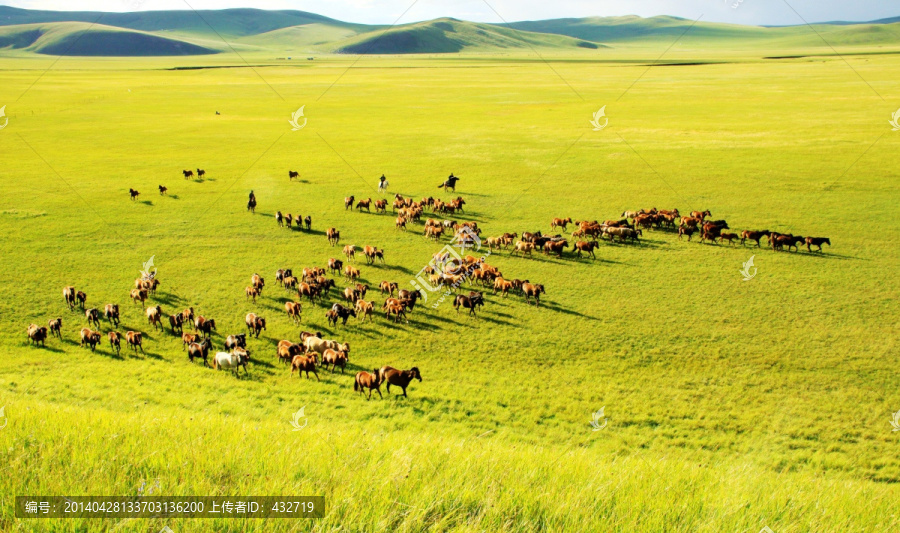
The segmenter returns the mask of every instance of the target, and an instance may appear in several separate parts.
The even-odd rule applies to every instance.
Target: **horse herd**
[[[618,220],[596,221],[574,221],[571,217],[551,219],[550,235],[534,232],[508,233],[482,239],[478,223],[425,218],[425,212],[452,216],[465,213],[466,200],[458,196],[447,201],[430,197],[418,201],[396,194],[392,205],[397,230],[407,231],[412,223],[423,223],[422,237],[437,242],[446,234],[463,252],[484,245],[491,251],[511,249],[510,256],[531,256],[535,250],[561,257],[571,243],[563,235],[571,224],[572,254],[580,259],[584,254],[594,258],[600,241],[639,244],[644,230],[673,230],[690,241],[697,232],[701,242],[739,244],[759,243],[764,236],[773,250],[799,250],[800,244],[821,251],[823,244],[831,244],[828,238],[804,237],[764,230],[732,233],[726,220],[713,220],[710,211],[694,211],[683,217],[677,209],[625,211]],[[377,303],[365,299],[370,287],[360,281],[362,272],[351,264],[361,252],[369,266],[385,262],[385,251],[379,247],[346,245],[342,249],[345,259],[329,258],[326,267],[306,267],[296,273],[289,267],[275,272],[276,284],[295,294],[298,299],[284,302],[284,311],[293,324],[301,325],[304,297],[312,304],[323,302],[337,286],[336,278],[344,277],[348,285],[339,293],[343,301],[333,304],[324,314],[330,326],[345,325],[352,316],[360,323],[373,319]],[[163,332],[167,321],[172,335],[181,335],[182,346],[191,362],[198,358],[211,368],[230,370],[236,375],[241,367],[246,375],[250,352],[247,346],[247,336],[258,338],[267,326],[266,319],[250,312],[244,319],[248,332],[226,336],[223,351],[211,356],[216,320],[195,314],[192,307],[167,316],[159,305],[145,306],[146,300],[157,291],[161,282],[152,275],[137,279],[130,294],[133,303],[141,306],[150,326]],[[540,306],[540,296],[546,293],[544,285],[526,279],[506,278],[498,267],[488,264],[486,258],[441,251],[423,270],[433,290],[442,290],[453,297],[452,304],[456,311],[468,310],[468,315],[477,317],[476,309],[485,305],[484,293],[474,290],[459,295],[463,283],[488,289],[504,298],[511,292],[523,295],[525,302]],[[284,339],[277,344],[276,356],[290,367],[290,375],[318,376],[317,367],[345,370],[349,360],[350,344],[324,339],[321,333],[301,332],[299,344]],[[136,353],[143,350],[144,335],[139,330],[119,334],[120,305],[109,303],[103,309],[86,307],[87,295],[69,285],[63,289],[64,302],[71,311],[82,310],[88,325],[79,331],[80,345],[95,351],[102,341],[101,318],[111,326],[105,336],[115,354],[120,354],[122,339]],[[355,375],[354,390],[370,398],[374,390],[381,396],[380,385],[406,387],[414,379],[422,380],[417,367],[406,370],[384,367]],[[400,289],[398,283],[384,280],[377,286],[385,300],[381,308],[386,320],[409,322],[408,317],[425,291]],[[32,344],[42,344],[50,336],[62,339],[62,317],[50,320],[45,328],[31,323],[26,330]],[[344,210],[387,212],[388,200],[357,199],[351,195],[344,199]],[[278,211],[274,216],[279,227],[311,230],[312,219]],[[266,286],[264,278],[254,273],[244,291],[248,300],[261,297]],[[339,245],[342,234],[333,226],[325,233],[331,247]],[[452,175],[440,188],[454,191],[458,178]],[[248,209],[253,211],[257,203],[251,191]],[[185,180],[193,176],[193,171],[184,170]],[[130,189],[133,201],[141,193]],[[206,175],[202,169],[196,169],[199,177]],[[300,173],[289,171],[290,180]],[[167,188],[160,186],[160,194],[166,194]]]
[[[244,318],[248,332],[228,335],[224,340],[224,350],[213,354],[213,334],[217,331],[215,319],[195,314],[193,307],[166,316],[159,304],[143,308],[143,301],[160,286],[160,281],[154,277],[143,277],[136,280],[132,293],[138,291],[142,298],[133,298],[136,304],[140,304],[150,326],[164,333],[166,319],[172,334],[181,336],[182,348],[187,354],[189,361],[202,360],[205,366],[218,370],[230,370],[237,376],[241,368],[248,374],[247,364],[251,360],[247,337],[258,338],[267,328],[266,319],[250,312]],[[64,301],[69,311],[82,311],[89,326],[79,329],[80,346],[95,352],[105,336],[111,349],[117,356],[121,353],[122,338],[135,354],[139,351],[143,354],[144,333],[137,331],[127,331],[123,336],[117,329],[121,323],[120,305],[106,304],[102,313],[98,308],[87,308],[87,294],[68,285],[63,290]],[[277,358],[290,366],[290,376],[296,372],[309,378],[311,373],[319,380],[317,367],[331,368],[333,374],[339,366],[342,375],[349,361],[350,344],[325,339],[322,333],[300,332],[300,344],[281,339],[276,350]],[[388,365],[371,372],[361,371],[355,376],[354,390],[370,398],[374,390],[381,396],[380,386],[385,383],[389,393],[391,384],[400,387],[406,397],[408,384],[414,379],[422,380],[419,369],[399,370]],[[31,323],[26,331],[32,345],[46,346],[45,342],[50,336],[63,340],[63,317],[58,317],[49,321],[46,327]],[[285,306],[289,316],[299,324],[301,306],[299,302],[287,302]],[[254,273],[249,288],[260,294],[265,286],[264,279]],[[108,321],[109,331],[103,335],[101,317]],[[192,331],[186,331],[186,326],[190,326]],[[390,289],[396,291],[396,283]]]

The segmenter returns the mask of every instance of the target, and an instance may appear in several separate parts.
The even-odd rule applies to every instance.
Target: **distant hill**
[[[543,34],[513,30],[493,25],[468,22],[448,18],[396,27],[388,30],[371,32],[337,43],[335,51],[339,53],[360,54],[416,54],[455,53],[467,51],[482,51],[525,48],[532,47],[570,49],[584,48],[597,49],[604,45],[564,36]]]
[[[0,55],[4,49],[47,54],[97,56],[151,56],[211,54],[228,51],[232,48],[281,54],[289,53],[398,54],[488,53],[535,48],[540,50],[599,52],[610,47],[657,41],[671,43],[681,36],[683,45],[704,46],[821,47],[823,36],[831,45],[874,46],[900,45],[900,17],[862,24],[837,22],[814,25],[815,32],[805,25],[776,27],[749,26],[704,22],[668,16],[645,18],[636,16],[573,18],[517,22],[506,24],[484,24],[445,18],[393,27],[349,23],[302,11],[245,9],[147,11],[123,13],[39,11],[0,6]]]
[[[150,32],[161,31],[186,32],[201,34],[217,34],[227,37],[238,37],[258,34],[289,27],[317,23],[368,31],[375,27],[346,23],[311,13],[291,10],[273,11],[248,8],[215,10],[197,10],[141,11],[132,13],[48,11],[29,10],[0,6],[0,26],[52,22],[97,22],[105,25]]]
[[[673,40],[690,29],[690,34],[693,38],[716,39],[756,38],[761,39],[767,37],[767,30],[761,27],[714,23],[697,22],[677,17],[663,16],[644,18],[636,16],[624,16],[620,17],[604,17],[572,18],[517,22],[501,25],[506,27],[533,32],[556,34],[597,42],[622,42],[663,38],[667,40]]]
[[[63,22],[59,23],[33,24],[0,27],[0,48],[22,49],[42,54],[80,56],[169,56],[214,54],[220,51],[177,40],[159,36],[154,34],[79,22]]]

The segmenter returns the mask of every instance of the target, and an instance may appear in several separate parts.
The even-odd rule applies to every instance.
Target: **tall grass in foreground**
[[[597,453],[581,445],[561,447],[519,447],[490,437],[386,431],[376,421],[367,428],[335,423],[321,429],[313,420],[305,430],[293,431],[287,421],[255,422],[239,416],[223,418],[200,414],[190,417],[149,407],[133,414],[119,415],[35,402],[3,431],[1,494],[12,495],[135,495],[144,480],[149,488],[159,480],[158,495],[324,495],[328,503],[326,517],[320,520],[76,520],[13,520],[10,498],[3,503],[0,527],[5,531],[157,531],[167,524],[176,531],[646,531],[753,532],[767,526],[778,532],[896,531],[900,524],[896,511],[897,486],[871,484],[833,475],[824,477],[812,471],[775,473],[743,461],[698,463],[681,456],[648,452],[626,457]],[[584,443],[608,437],[603,430],[586,435]]]

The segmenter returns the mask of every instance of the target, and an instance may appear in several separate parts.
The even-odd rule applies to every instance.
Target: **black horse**
[[[469,314],[477,317],[475,310],[477,306],[484,306],[484,298],[482,293],[474,292],[470,292],[469,296],[458,295],[455,299],[453,306],[459,314],[460,307],[466,308],[470,310]]]
[[[445,182],[437,187],[445,189],[445,191],[450,190],[455,191],[456,184],[460,179],[459,177],[455,177],[452,172],[451,174]]]
[[[350,316],[356,317],[357,315],[355,310],[343,306],[343,305],[336,303],[326,315],[329,321],[332,325],[336,326],[338,321],[342,319],[342,324],[346,325],[347,321]]]

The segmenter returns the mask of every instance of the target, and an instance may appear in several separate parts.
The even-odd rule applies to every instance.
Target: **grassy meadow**
[[[0,58],[0,98],[10,122],[0,133],[0,271],[0,401],[9,424],[0,431],[0,530],[13,531],[269,531],[563,531],[832,532],[890,531],[899,529],[900,433],[891,432],[891,414],[899,410],[897,165],[900,133],[890,131],[900,77],[896,56],[858,47],[842,59],[826,48],[740,53],[676,45],[665,60],[713,59],[717,64],[648,67],[661,51],[651,46],[589,54],[380,57],[328,57],[292,63],[226,54],[200,58],[88,59],[6,55]],[[546,285],[541,307],[491,295],[477,320],[458,315],[449,303],[415,308],[408,325],[376,320],[328,328],[325,305],[304,304],[302,327],[292,326],[282,307],[292,296],[274,283],[276,269],[324,265],[341,250],[327,246],[324,230],[339,228],[342,243],[384,247],[386,265],[357,264],[370,288],[387,279],[405,287],[441,246],[422,239],[420,224],[398,232],[393,216],[344,211],[344,196],[381,198],[374,189],[382,172],[391,180],[391,195],[453,197],[435,187],[451,172],[462,177],[456,192],[469,202],[457,220],[476,220],[486,236],[548,229],[552,217],[608,220],[631,208],[709,210],[736,230],[767,229],[832,239],[821,255],[684,242],[668,231],[645,231],[641,246],[602,243],[595,259],[515,257],[500,251],[489,258],[505,275]],[[131,520],[17,520],[11,504],[15,495],[131,495],[158,482],[161,495],[325,495],[327,516],[317,521]],[[127,294],[151,255],[163,285],[150,302],[168,314],[189,307],[218,322],[217,349],[227,334],[241,332],[248,311],[268,318],[268,330],[248,343],[253,359],[246,379],[190,364],[176,335],[154,332]],[[94,353],[77,345],[84,316],[67,310],[60,291],[68,284],[88,293],[88,308],[121,303],[124,330],[144,331],[146,355],[114,355],[106,342]],[[302,329],[351,343],[349,372],[297,380],[274,356],[279,339],[298,340]],[[352,390],[354,372],[385,365],[422,370],[406,397],[367,401]],[[31,348],[24,329],[62,316],[64,338]],[[312,215],[313,232],[277,228],[273,214]],[[243,295],[254,272],[269,284],[256,304]],[[594,132],[588,120],[604,104],[610,125]],[[305,104],[306,128],[291,132],[290,114]],[[305,406],[306,429],[292,432],[291,415]],[[738,271],[753,254],[757,275],[746,282]],[[589,422],[601,407],[609,425],[595,432]],[[206,179],[185,181],[181,169],[206,169]],[[251,188],[260,202],[254,216],[244,209]],[[763,61],[767,54],[817,56]],[[189,65],[227,68],[170,70]],[[384,302],[374,289],[366,299]]]

